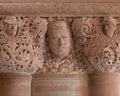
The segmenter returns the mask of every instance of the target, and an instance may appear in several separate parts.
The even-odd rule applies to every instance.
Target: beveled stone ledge
[[[29,2],[33,2],[31,3],[38,2],[44,2],[48,3],[53,2],[58,2],[56,3],[61,2],[65,2],[63,3],[68,2],[73,2],[71,3],[76,2],[80,2],[91,3],[89,2],[96,3],[100,3],[102,2],[109,3],[107,2],[111,3],[109,2],[113,3],[118,2],[116,3],[120,2],[119,0],[113,0],[115,1],[111,0],[105,0],[107,1],[103,0],[0,0],[0,2],[9,2],[9,3],[13,2],[11,3],[16,2],[25,2],[23,3]]]
[[[0,15],[28,15],[26,16],[30,15],[34,16],[35,15],[43,17],[54,16],[59,16],[57,17],[63,16],[70,17],[87,16],[119,16],[120,14],[120,3],[0,3]]]

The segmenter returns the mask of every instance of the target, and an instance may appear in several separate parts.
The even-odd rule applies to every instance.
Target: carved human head
[[[69,54],[71,47],[71,41],[70,34],[70,30],[67,24],[63,21],[56,21],[51,24],[50,25],[48,31],[48,39],[50,50],[54,58],[60,59],[64,58]]]
[[[105,33],[108,37],[112,37],[113,36],[116,29],[116,25],[117,27],[115,19],[113,17],[109,16],[110,17],[104,17],[103,22],[103,27],[104,35]]]
[[[18,24],[16,17],[12,16],[8,16],[3,20],[3,24],[5,32],[10,36],[15,36],[17,32],[17,28]]]

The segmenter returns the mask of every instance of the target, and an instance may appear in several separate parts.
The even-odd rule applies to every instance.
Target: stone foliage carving
[[[67,74],[81,73],[102,72],[108,71],[116,72],[120,72],[120,58],[120,37],[119,39],[120,33],[120,18],[116,17],[110,17],[112,16],[106,17],[75,17],[77,18],[69,17],[48,17],[44,18],[36,17],[31,17],[22,16],[24,17],[16,16],[5,16],[0,17],[0,72],[16,72],[35,73],[36,71],[41,73],[41,74],[45,73],[60,74],[62,73]],[[48,24],[48,29],[47,27]]]
[[[47,21],[44,19],[37,17],[20,17],[9,16],[5,17],[1,17],[0,28],[0,72],[21,72],[30,73],[34,73],[41,67],[42,67],[44,60],[43,55],[44,49],[43,51],[44,45],[44,38],[47,28]]]
[[[86,17],[82,17],[82,18],[75,19],[72,25],[72,29],[74,44],[75,56],[77,63],[77,67],[76,71],[80,71],[78,70],[82,69],[82,72],[86,72],[88,73],[91,69],[91,65],[90,67],[89,61],[87,56],[84,52],[84,46],[83,48],[85,41],[86,43],[87,38],[88,38],[93,35],[92,29],[93,25],[92,27],[91,19]]]
[[[88,73],[95,72],[101,72],[108,71],[117,72],[119,68],[120,64],[118,63],[120,62],[119,59],[119,28],[117,24],[117,23],[119,20],[118,18],[108,17],[94,17],[96,18],[91,18],[91,21],[86,25],[90,27],[90,22],[91,24],[91,29],[92,29],[89,34],[85,35],[83,35],[83,32],[81,30],[81,26],[79,26],[80,20],[82,19],[81,17],[78,21],[77,19],[74,21],[72,26],[74,39],[75,45],[75,51],[79,50],[79,54],[83,53],[81,54],[83,55],[78,55],[78,61],[80,61],[80,58],[84,58],[86,59],[81,59],[85,62],[84,66],[87,65],[85,70],[88,69]],[[77,38],[78,36],[79,43],[75,42]],[[76,35],[76,33],[81,33],[78,35]],[[76,53],[78,53],[77,51]],[[82,22],[81,23],[82,25]],[[83,24],[84,26],[84,23]]]

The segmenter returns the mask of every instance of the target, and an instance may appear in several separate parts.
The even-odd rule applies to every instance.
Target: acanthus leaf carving
[[[67,73],[71,74],[76,73],[89,73],[98,71],[102,72],[106,71],[110,71],[119,72],[120,67],[119,60],[120,57],[119,54],[120,47],[119,46],[120,39],[119,38],[120,33],[119,28],[120,23],[119,22],[119,17],[78,17],[75,18],[71,17],[57,17],[45,18],[29,16],[5,16],[0,18],[0,72],[17,72],[34,73],[37,71],[42,73],[40,74],[47,73],[51,73],[55,74],[62,73],[67,74]],[[48,29],[47,27],[48,24]]]
[[[32,17],[15,17],[11,16],[7,17],[1,18],[3,19],[1,23],[2,29],[1,27],[0,37],[1,35],[0,44],[0,54],[1,60],[0,64],[2,68],[0,69],[4,68],[4,70],[5,71],[1,70],[0,71],[6,72],[20,72],[31,73],[29,74],[34,73],[42,66],[44,62],[44,58],[43,54],[44,50],[44,37],[46,33],[47,27],[47,22],[46,20],[42,18]],[[32,32],[34,31],[34,35]],[[31,31],[32,29],[33,31]]]

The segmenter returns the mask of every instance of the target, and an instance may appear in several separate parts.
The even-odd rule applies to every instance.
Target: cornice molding
[[[5,1],[1,0],[0,1],[0,3],[16,3],[16,2],[20,3],[24,2],[25,3],[39,3],[37,2],[42,3],[52,3],[50,2],[55,3],[61,3],[59,2],[67,3],[71,3],[69,2],[74,3],[79,3],[77,2],[82,3],[116,3],[120,2],[119,0],[105,0],[107,1],[103,0],[3,0]]]
[[[0,15],[12,15],[16,16],[18,15],[22,15],[39,16],[43,17],[54,16],[62,16],[71,17],[88,16],[115,16],[115,17],[120,15],[120,3],[0,3]]]

